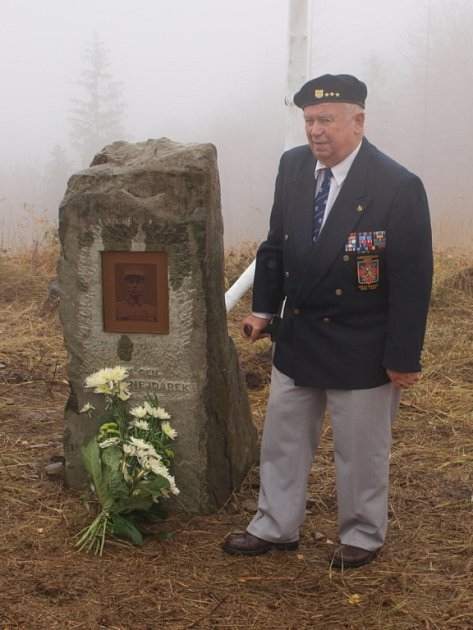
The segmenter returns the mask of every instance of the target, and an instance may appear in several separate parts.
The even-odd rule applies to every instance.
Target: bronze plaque
[[[101,252],[102,262],[102,285],[104,324],[104,330],[108,332],[153,333],[169,333],[169,308],[167,252],[110,252]]]

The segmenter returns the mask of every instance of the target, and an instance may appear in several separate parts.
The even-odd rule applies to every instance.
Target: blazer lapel
[[[317,241],[313,246],[305,263],[305,268],[303,277],[296,295],[296,300],[300,305],[304,300],[317,286],[329,270],[336,258],[341,255],[349,234],[355,230],[357,224],[364,215],[369,205],[370,199],[366,192],[366,182],[369,157],[369,143],[365,140],[346,178]]]
[[[313,211],[316,184],[315,177],[315,159],[311,153],[309,159],[303,164],[301,169],[293,183],[294,187],[293,209],[290,214],[293,228],[293,235],[292,243],[295,247],[293,254],[300,268],[304,268],[312,247]]]

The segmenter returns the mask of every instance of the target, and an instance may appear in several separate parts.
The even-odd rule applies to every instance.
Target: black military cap
[[[293,100],[296,106],[303,108],[309,105],[317,104],[327,102],[333,102],[354,103],[364,107],[367,94],[367,88],[365,84],[354,76],[345,74],[337,75],[326,74],[311,80],[304,84],[300,90],[295,95]]]
[[[127,266],[124,270],[123,277],[125,280],[130,277],[139,277],[144,278],[145,276],[143,269],[141,266]]]

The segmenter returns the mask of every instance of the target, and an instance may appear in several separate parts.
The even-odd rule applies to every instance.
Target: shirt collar
[[[351,154],[350,154],[343,160],[331,168],[332,173],[335,180],[339,188],[343,183],[361,147],[361,141]],[[322,169],[328,168],[322,163],[318,160],[316,164],[315,171],[315,178],[317,179],[318,172]]]

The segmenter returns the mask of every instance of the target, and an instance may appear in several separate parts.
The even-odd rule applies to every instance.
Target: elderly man
[[[261,244],[257,256],[252,314],[242,323],[242,333],[253,342],[263,336],[269,319],[284,307],[274,350],[272,378],[262,442],[258,509],[245,534],[232,534],[224,543],[225,552],[255,556],[274,549],[293,550],[299,546],[299,527],[305,515],[307,481],[321,433],[325,408],[329,409],[335,460],[340,544],[330,561],[337,568],[359,567],[372,561],[384,543],[387,529],[387,504],[391,426],[398,409],[401,390],[415,384],[421,371],[420,361],[431,289],[432,255],[429,209],[421,179],[379,151],[364,138],[366,85],[351,75],[325,75],[307,82],[294,97],[294,103],[303,110],[308,145],[288,150],[281,158],[267,240]]]

